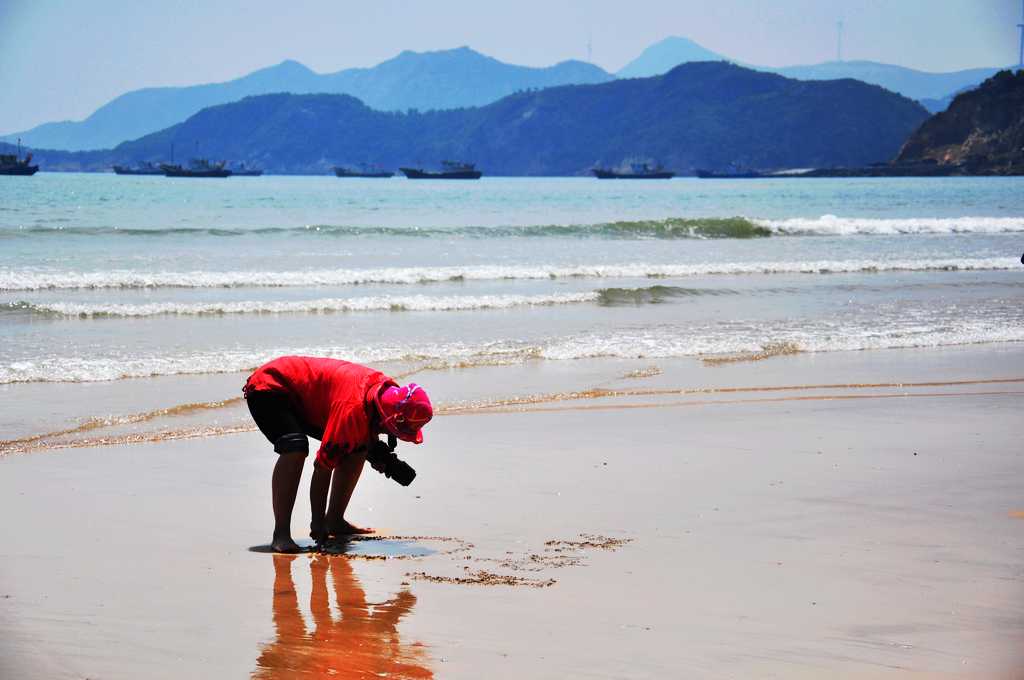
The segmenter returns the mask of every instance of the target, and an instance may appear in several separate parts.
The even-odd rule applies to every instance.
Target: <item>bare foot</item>
[[[357,527],[343,519],[340,524],[332,523],[328,525],[327,532],[330,537],[337,537],[353,535],[362,535],[374,533],[374,529]]]
[[[311,524],[310,538],[312,538],[317,544],[324,542],[329,536],[329,532],[323,524]]]
[[[302,550],[291,538],[289,535],[284,537],[275,537],[270,545],[276,553],[283,553],[287,554],[298,553]]]

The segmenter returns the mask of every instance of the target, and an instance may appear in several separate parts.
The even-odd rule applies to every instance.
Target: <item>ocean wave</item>
[[[730,289],[702,288],[689,288],[676,286],[654,285],[654,286],[631,288],[602,288],[597,291],[597,303],[602,306],[618,306],[666,303],[674,299],[704,296],[737,295],[738,291]]]
[[[387,296],[339,299],[333,298],[293,301],[244,301],[199,303],[177,302],[158,302],[142,304],[92,303],[40,303],[20,302],[0,304],[0,311],[20,311],[47,316],[87,318],[114,317],[145,317],[167,315],[194,316],[210,316],[240,314],[283,314],[296,313],[319,314],[382,311],[418,311],[422,312],[500,309],[529,306],[549,306],[589,302],[599,300],[598,292],[543,295],[435,296],[418,295],[408,296]]]
[[[204,375],[248,372],[277,356],[296,355],[332,357],[371,365],[389,362],[403,362],[440,368],[476,365],[498,365],[518,363],[537,356],[538,348],[524,343],[500,342],[486,342],[473,345],[453,342],[435,344],[428,347],[416,347],[382,344],[357,348],[317,345],[187,352],[170,355],[153,354],[112,356],[107,357],[67,355],[39,360],[23,360],[0,363],[0,384],[31,382],[94,382],[176,375]]]
[[[665,326],[604,332],[582,333],[534,342],[495,341],[472,344],[454,342],[419,346],[386,345],[353,347],[323,346],[302,346],[193,352],[170,355],[75,356],[69,355],[0,363],[0,384],[27,382],[89,382],[171,375],[243,373],[278,355],[293,354],[335,357],[369,364],[400,362],[424,369],[440,370],[518,364],[532,360],[561,361],[598,358],[655,359],[741,355],[783,354],[950,346],[993,343],[1024,342],[1024,326],[1017,317],[997,313],[988,318],[950,322],[948,315],[927,320],[914,315],[882,324],[883,330],[876,330],[851,322],[786,320],[766,323]],[[786,352],[769,351],[775,347],[786,347]]]
[[[586,224],[573,224],[466,226],[434,226],[416,227],[326,224],[291,227],[158,227],[151,228],[99,226],[86,227],[34,226],[0,231],[0,237],[37,236],[109,236],[154,238],[180,236],[235,237],[277,235],[303,235],[321,237],[359,237],[376,236],[422,238],[441,237],[492,238],[543,237],[633,239],[738,238],[768,237],[772,231],[744,217],[726,217],[671,218],[646,220],[626,220]]]
[[[664,359],[697,356],[758,355],[764,353],[780,354],[771,349],[785,347],[787,353],[853,351],[937,347],[993,343],[1024,342],[1024,326],[1019,321],[1019,315],[998,309],[987,310],[985,318],[950,320],[956,313],[955,306],[927,317],[911,312],[883,319],[878,326],[850,321],[793,319],[768,322],[707,325],[684,328],[668,325],[628,332],[581,334],[551,341],[536,351],[538,358],[550,360],[570,360],[591,358]]]
[[[311,224],[299,226],[265,227],[198,227],[34,226],[0,229],[0,238],[93,236],[160,239],[167,237],[189,237],[304,236],[324,238],[396,237],[401,238],[459,238],[480,239],[503,238],[594,238],[636,240],[708,239],[721,238],[756,238],[769,236],[943,234],[988,234],[1024,232],[1024,216],[993,217],[985,216],[880,218],[866,217],[849,217],[826,214],[816,217],[767,218],[740,216],[675,217],[659,219],[622,220],[580,224],[411,226]]]
[[[116,270],[81,272],[28,269],[0,269],[0,291],[26,291],[60,289],[111,289],[301,287],[346,286],[372,284],[416,284],[470,280],[527,280],[573,278],[680,278],[716,275],[863,273],[892,271],[909,271],[1006,270],[1020,266],[1015,257],[985,258],[873,259],[675,264],[605,264],[564,266],[554,265],[482,265],[361,269],[322,269],[279,271],[180,271],[153,272],[133,270]]]
[[[775,234],[784,235],[889,235],[912,234],[991,234],[1024,232],[1024,217],[973,217],[931,218],[927,217],[905,218],[866,218],[844,217],[829,214],[814,218],[754,219],[753,223]]]
[[[354,298],[327,298],[308,300],[266,301],[160,302],[137,304],[94,302],[57,302],[35,303],[27,301],[0,303],[0,312],[25,313],[47,317],[70,318],[123,318],[165,316],[217,316],[241,314],[263,315],[276,314],[322,314],[383,311],[392,312],[433,312],[466,311],[564,305],[594,302],[601,306],[660,304],[676,299],[709,295],[737,295],[737,291],[729,289],[696,288],[656,285],[636,288],[604,288],[585,292],[539,295],[429,296],[425,295],[360,297]]]

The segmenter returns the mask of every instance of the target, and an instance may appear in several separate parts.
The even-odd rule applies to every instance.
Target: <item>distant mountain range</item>
[[[45,169],[102,170],[113,164],[165,160],[172,145],[185,150],[201,139],[204,156],[240,161],[281,173],[326,173],[333,164],[371,162],[391,169],[403,165],[433,165],[445,158],[475,161],[487,175],[580,175],[595,165],[616,166],[629,159],[654,159],[683,174],[692,174],[696,168],[723,169],[736,165],[757,169],[859,165],[892,158],[906,138],[929,115],[918,103],[880,88],[852,80],[805,82],[747,69],[725,62],[699,62],[682,65],[662,76],[617,80],[595,85],[563,86],[514,94],[484,107],[422,112],[391,113],[374,110],[351,96],[278,94],[249,97],[238,102],[207,108],[180,124],[104,152],[67,153],[37,150],[37,159]]]
[[[787,67],[774,69],[767,68],[763,70],[802,80],[825,80],[843,78],[852,78],[880,86],[919,101],[933,112],[945,107],[956,93],[976,86],[999,71],[999,68],[980,68],[944,73],[931,73],[893,65],[867,61],[834,61],[816,65]]]
[[[30,130],[2,137],[4,141],[12,142],[19,136],[24,144],[37,147],[74,150],[111,148],[124,141],[137,138],[180,122],[206,107],[238,100],[247,96],[271,92],[288,91],[300,93],[317,91],[317,75],[297,62],[287,61],[275,66],[263,69],[229,82],[182,87],[147,88],[129,92],[114,99],[80,122],[67,121],[43,124]]]
[[[371,68],[348,69],[328,74],[317,74],[296,61],[287,61],[228,82],[184,87],[150,88],[129,92],[113,100],[81,122],[47,123],[27,131],[3,136],[0,140],[12,142],[20,136],[24,144],[39,148],[77,150],[110,148],[181,122],[206,107],[236,101],[247,96],[280,92],[349,94],[381,111],[434,110],[487,105],[517,91],[569,84],[596,84],[614,79],[661,75],[680,63],[729,60],[683,37],[670,37],[651,46],[614,76],[591,64],[570,60],[543,69],[506,64],[465,47],[451,50],[418,53],[407,51]],[[998,69],[974,69],[949,73],[929,73],[892,65],[863,61],[845,61],[781,68],[747,67],[804,80],[852,78],[880,86],[920,101],[931,111],[942,110],[956,93],[976,85]]]
[[[900,66],[869,61],[831,61],[818,64],[791,66],[777,68],[746,64],[740,64],[750,68],[801,80],[829,80],[850,78],[877,85],[919,101],[931,112],[943,110],[957,93],[977,85],[997,72],[999,68],[980,68],[942,73],[926,72]],[[728,58],[708,50],[688,39],[680,37],[670,37],[651,46],[616,74],[619,78],[658,75],[664,73],[676,65],[693,61],[716,60],[728,60]]]
[[[452,50],[418,53],[407,51],[372,68],[356,68],[321,75],[294,61],[286,61],[228,82],[184,87],[145,88],[121,95],[99,109],[83,121],[47,123],[26,131],[0,137],[1,141],[14,142],[19,136],[24,144],[34,147],[73,150],[104,149],[176,124],[207,107],[239,100],[247,96],[279,92],[351,94],[373,108],[387,111],[413,109],[425,110],[480,106],[517,91],[566,84],[600,83],[614,78],[597,66],[578,61],[567,61],[545,68],[510,65],[464,47]]]

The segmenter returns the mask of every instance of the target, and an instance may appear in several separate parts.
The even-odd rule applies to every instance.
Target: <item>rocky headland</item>
[[[953,100],[948,109],[929,118],[910,136],[893,161],[860,168],[837,168],[817,170],[804,176],[945,176],[1024,175],[1024,71],[1007,71],[999,72],[974,89],[961,93]]]

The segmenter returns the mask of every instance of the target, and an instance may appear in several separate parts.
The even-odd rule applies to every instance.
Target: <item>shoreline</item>
[[[702,395],[722,400],[727,395],[764,392],[793,393],[824,391],[965,386],[977,391],[983,385],[1024,383],[1024,372],[998,371],[989,359],[979,366],[979,357],[1012,357],[1024,350],[1019,342],[1005,343],[819,352],[783,349],[749,353],[656,359],[593,358],[564,361],[532,360],[461,366],[385,362],[370,364],[401,381],[414,377],[435,383],[438,415],[456,415],[569,401],[621,404],[627,398],[653,399],[678,395],[692,402]],[[0,396],[12,404],[47,403],[46,411],[8,409],[0,420],[7,436],[0,439],[0,457],[53,448],[77,448],[212,436],[255,430],[239,392],[247,372],[122,378],[117,380],[67,383],[39,382],[0,384]],[[816,383],[818,362],[844,367],[839,380],[830,384]],[[481,393],[478,386],[487,379],[499,382],[508,393]],[[928,370],[935,362],[945,373],[935,380]],[[582,379],[568,385],[560,381],[567,375]]]

